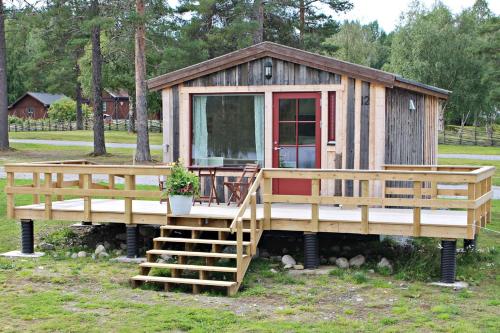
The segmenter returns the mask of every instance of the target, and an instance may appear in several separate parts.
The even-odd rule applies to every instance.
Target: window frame
[[[332,91],[328,92],[328,108],[327,113],[328,111],[327,122],[327,144],[330,145],[335,145],[336,143],[336,134],[337,136],[336,129],[336,91]]]

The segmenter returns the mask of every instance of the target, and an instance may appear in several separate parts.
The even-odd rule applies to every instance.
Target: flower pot
[[[193,196],[174,195],[170,195],[169,198],[171,208],[173,216],[174,215],[185,215],[189,214],[191,209],[193,200]]]

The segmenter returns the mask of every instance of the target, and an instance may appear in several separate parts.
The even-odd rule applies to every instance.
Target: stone
[[[165,261],[165,262],[170,261],[173,259],[172,256],[171,256],[167,254],[161,254],[160,257],[161,259]]]
[[[81,258],[88,256],[86,255],[88,254],[84,251],[79,251],[77,254],[78,257]]]
[[[294,265],[288,264],[287,263],[284,267],[284,269],[290,269],[294,267]]]
[[[66,257],[71,257],[72,253],[68,251],[68,252],[65,253]]]
[[[274,261],[278,262],[282,260],[282,257],[280,256],[270,256],[270,258],[273,262]]]
[[[391,262],[387,259],[384,256],[377,265],[378,268],[382,269],[386,268],[387,270],[388,268],[391,273],[393,269]]]
[[[42,250],[47,251],[53,251],[55,248],[56,247],[52,244],[44,242],[40,243],[38,247]]]
[[[329,258],[328,261],[330,264],[335,264],[337,259],[338,258],[333,256]]]
[[[327,264],[328,262],[328,260],[324,257],[320,257],[320,264],[323,265]]]
[[[91,258],[94,260],[96,260],[96,256],[97,258],[96,254],[92,254]]]
[[[107,241],[105,241],[103,245],[104,245],[105,249],[110,249],[111,248],[111,244]]]
[[[126,233],[120,233],[116,235],[115,238],[116,239],[122,241],[126,241],[127,235],[126,237]]]
[[[296,270],[303,270],[304,268],[305,267],[301,264],[296,264],[298,265],[294,265],[293,268]]]
[[[457,282],[452,283],[434,282],[429,284],[435,286],[451,288],[456,291],[468,288],[468,283],[460,281],[455,281]]]
[[[77,253],[73,253],[71,256],[72,259],[74,259],[78,258],[78,254]]]
[[[357,255],[349,260],[349,266],[358,268],[362,266],[365,262],[365,257],[362,255]]]
[[[272,269],[271,267],[270,272],[275,273],[277,273],[277,270],[273,268]]]
[[[156,261],[156,263],[166,263],[166,261],[164,259],[160,258],[159,257]]]
[[[337,258],[335,263],[339,268],[344,269],[345,269],[349,268],[349,262],[346,258],[342,257],[341,258]]]
[[[96,247],[94,254],[95,253],[96,255],[100,255],[99,254],[106,251],[106,249],[104,245],[100,244]]]
[[[105,258],[109,257],[109,254],[106,252],[100,252],[98,255],[99,258]]]
[[[120,249],[125,250],[127,247],[126,243],[120,243]]]
[[[236,252],[236,246],[226,246],[223,250],[222,252],[228,254],[235,254]]]
[[[123,251],[121,250],[116,250],[115,253],[116,256],[121,256],[123,253]]]
[[[281,261],[283,265],[287,266],[289,265],[293,267],[293,265],[296,265],[296,263],[295,259],[291,256],[287,254],[282,257],[281,256]]]

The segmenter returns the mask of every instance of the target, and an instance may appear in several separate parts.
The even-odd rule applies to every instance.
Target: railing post
[[[266,230],[271,228],[271,203],[268,198],[272,193],[272,178],[267,178],[264,173],[263,186],[265,187],[263,188],[264,196],[264,222]]]
[[[64,177],[64,174],[62,173],[57,173],[56,177],[56,188],[62,188],[63,181]],[[57,201],[61,201],[63,200],[63,196],[61,195],[57,195],[56,199]]]
[[[48,220],[52,219],[52,194],[50,190],[52,187],[52,173],[44,173],[44,187],[47,192],[45,195],[45,219]]]
[[[475,210],[475,234],[478,234],[481,226],[482,226],[482,217],[481,215],[482,211],[481,207],[477,207]],[[482,186],[481,182],[477,182],[475,185],[475,197],[474,199],[476,200],[481,197],[482,193]]]
[[[486,202],[481,206],[480,211],[481,209],[481,226],[484,227],[486,226],[487,220],[487,207]],[[487,187],[488,187],[487,182],[488,179],[485,179],[481,181],[481,196],[485,195],[488,192]]]
[[[115,187],[115,176],[113,174],[109,174],[111,175],[108,175],[108,189],[109,189],[113,190]],[[114,197],[111,197],[111,199],[114,199]]]
[[[84,199],[84,222],[90,222],[92,221],[91,210],[92,212],[91,201],[91,197],[85,194]],[[85,191],[91,189],[92,181],[92,175],[90,174],[84,174],[83,177],[83,190]]]
[[[361,215],[362,233],[364,234],[368,234],[369,232],[369,218],[368,205],[362,205],[361,208]],[[365,198],[369,197],[369,181],[367,180],[362,180],[360,181],[361,191],[361,197]]]
[[[10,218],[14,218],[15,206],[14,194],[12,193],[8,193],[7,196],[7,217]],[[14,185],[14,173],[12,172],[7,172],[7,187],[12,188]]]
[[[256,251],[257,244],[256,237],[256,201],[257,203],[256,197],[256,193],[252,193],[251,196],[250,200],[251,214],[250,227],[251,231],[250,235],[251,247],[251,255],[255,255]]]
[[[33,175],[33,188],[38,189],[40,188],[40,175],[38,172],[34,172]],[[33,203],[35,204],[39,204],[40,202],[40,195],[38,194],[33,194]]]
[[[236,236],[237,242],[236,248],[237,256],[237,282],[241,282],[242,281],[243,269],[243,243],[242,245],[243,240],[242,219],[243,218],[238,218],[236,228],[237,226],[237,232]]]
[[[131,197],[127,197],[124,199],[125,203],[125,223],[127,224],[131,224],[132,222],[132,206],[133,198]],[[135,175],[125,175],[125,190],[127,191],[131,191],[135,190]]]
[[[491,199],[487,201],[485,205],[485,209],[486,219],[485,218],[486,224],[491,223]],[[486,180],[486,189],[487,193],[491,192],[492,188],[492,178],[490,177],[489,176]]]
[[[313,203],[311,205],[311,229],[310,227],[311,232],[318,232],[319,230],[319,211],[320,189],[320,180],[318,179],[313,179],[311,182],[311,194],[312,198],[311,198]]]
[[[474,237],[475,231],[474,227],[475,211],[474,209],[467,209],[467,239],[473,239]],[[475,199],[475,183],[468,183],[468,200],[470,201]]]
[[[413,236],[416,237],[420,237],[421,233],[421,208],[419,204],[418,207],[414,207],[413,212]],[[421,201],[422,197],[422,182],[420,181],[414,181],[413,184],[413,196],[414,200],[419,201]]]

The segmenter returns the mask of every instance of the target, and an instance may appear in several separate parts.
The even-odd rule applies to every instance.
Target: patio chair
[[[234,201],[239,207],[245,198],[249,189],[254,181],[259,168],[258,164],[246,164],[244,168],[241,176],[236,181],[232,182],[224,182],[224,186],[227,187],[229,192],[231,193],[228,200],[228,207]]]

